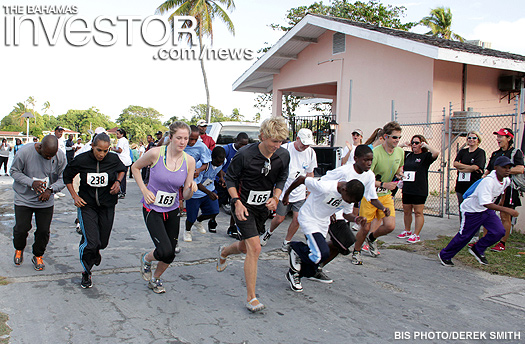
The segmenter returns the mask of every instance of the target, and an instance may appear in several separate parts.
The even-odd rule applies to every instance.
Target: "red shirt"
[[[216,144],[215,142],[211,137],[206,134],[203,134],[200,136],[204,144],[211,150],[213,150],[214,149]]]

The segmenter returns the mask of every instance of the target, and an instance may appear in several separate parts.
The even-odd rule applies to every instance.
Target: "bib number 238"
[[[170,207],[174,205],[177,197],[177,193],[170,193],[162,191],[157,191],[155,200],[154,205],[161,207]]]
[[[104,173],[87,173],[87,183],[89,186],[98,188],[99,187],[106,187],[108,184],[108,180],[109,178],[107,173],[103,172]]]
[[[264,204],[269,200],[271,191],[257,191],[251,190],[249,194],[247,203],[251,205],[259,205]]]

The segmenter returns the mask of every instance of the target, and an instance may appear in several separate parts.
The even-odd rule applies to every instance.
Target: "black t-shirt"
[[[66,155],[68,163],[73,159],[75,153],[73,149],[69,150],[66,150]],[[65,141],[65,147],[73,147],[74,143],[73,141],[68,139],[68,140]]]
[[[271,196],[272,191],[274,187],[282,190],[289,174],[288,168],[290,160],[289,152],[283,148],[279,148],[271,157],[269,163],[267,158],[259,151],[259,143],[254,143],[240,149],[233,158],[228,168],[225,180],[228,188],[233,187],[237,189],[241,201],[243,205],[257,208],[265,208],[265,204]],[[270,169],[267,168],[270,164]]]
[[[423,152],[419,154],[415,154],[412,152],[406,152],[403,171],[405,176],[403,180],[403,187],[402,189],[403,193],[420,196],[428,196],[428,171],[430,166],[438,157],[434,158],[430,152]]]
[[[512,153],[514,149],[512,146],[511,148],[505,151],[503,151],[500,147],[500,149],[492,153],[491,157],[487,166],[487,170],[491,172],[494,168],[494,163],[497,157],[501,156],[505,156],[512,160]],[[522,165],[524,165],[524,158],[523,154],[521,150],[517,149],[513,162],[515,166]]]
[[[459,151],[455,159],[455,161],[459,162],[466,165],[477,165],[480,169],[476,171],[469,173],[462,172],[458,171],[457,174],[458,174],[455,189],[456,192],[465,193],[469,187],[482,177],[486,162],[486,154],[484,150],[478,147],[474,152],[469,152],[469,148],[464,148]]]

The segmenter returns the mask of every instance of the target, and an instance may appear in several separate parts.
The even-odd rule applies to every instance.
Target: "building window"
[[[333,34],[333,52],[334,56],[336,54],[345,52],[345,34],[343,33],[337,32]]]

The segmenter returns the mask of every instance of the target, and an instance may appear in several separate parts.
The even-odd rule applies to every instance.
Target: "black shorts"
[[[414,195],[402,193],[402,202],[403,204],[412,205],[418,205],[425,204],[427,197],[428,196],[424,196]]]
[[[257,208],[245,205],[249,215],[246,221],[241,221],[236,217],[235,212],[235,206],[232,206],[232,215],[234,216],[235,222],[238,227],[241,234],[243,240],[263,234],[265,231],[265,223],[268,218],[269,214],[269,210],[265,206]]]
[[[349,247],[353,245],[356,240],[355,236],[350,228],[349,223],[344,220],[338,220],[334,223],[330,224],[328,232],[330,236],[332,242],[341,254],[346,255],[350,253]]]
[[[510,186],[508,186],[505,190],[505,194],[504,192],[505,197],[503,205],[504,207],[508,207],[513,209],[519,206],[521,206],[521,201],[520,199],[518,190],[514,189]],[[501,196],[500,196],[496,199],[495,204],[499,204],[500,200],[501,200]]]

